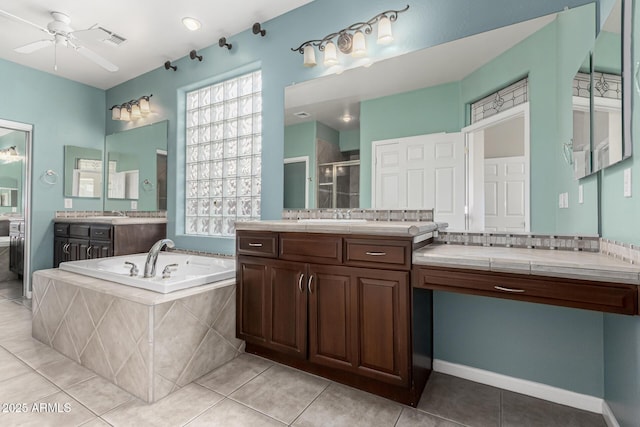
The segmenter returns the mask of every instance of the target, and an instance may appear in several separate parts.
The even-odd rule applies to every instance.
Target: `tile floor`
[[[169,396],[151,405],[146,404],[31,337],[31,315],[29,301],[21,299],[19,291],[9,291],[17,284],[0,283],[0,426],[181,426],[358,426],[426,426],[437,427],[464,426],[553,426],[572,427],[606,426],[601,416],[437,373],[432,376],[417,409],[412,408],[250,355],[244,354]],[[26,412],[16,412],[17,407],[6,404],[25,404]]]

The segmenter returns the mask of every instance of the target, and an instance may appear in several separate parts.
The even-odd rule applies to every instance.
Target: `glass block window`
[[[528,78],[524,78],[491,94],[471,104],[471,124],[475,123],[518,105],[528,102]]]
[[[260,219],[262,123],[262,87],[261,70],[186,93],[186,162],[185,233],[194,235],[231,236],[235,235],[235,221]]]

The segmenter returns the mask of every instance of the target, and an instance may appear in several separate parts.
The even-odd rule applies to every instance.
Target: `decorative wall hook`
[[[197,59],[201,62],[203,60],[203,56],[201,55],[197,55],[197,53],[195,49],[193,50],[191,50],[189,54],[190,59],[193,60]]]
[[[220,48],[225,47],[229,50],[233,49],[232,48],[232,44],[228,43],[225,37],[221,37],[218,43]]]
[[[257,22],[253,24],[252,29],[253,34],[257,35],[260,34],[263,38],[266,34],[266,30],[262,29],[260,23]]]
[[[173,71],[177,71],[177,66],[175,66],[171,65],[171,61],[166,61],[164,64],[164,68],[167,70],[172,69]]]

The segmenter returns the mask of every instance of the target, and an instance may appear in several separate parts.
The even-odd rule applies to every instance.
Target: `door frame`
[[[23,296],[31,299],[31,243],[32,235],[31,231],[32,217],[31,213],[32,189],[32,141],[33,125],[1,119],[0,120],[0,127],[25,132],[25,145],[23,178],[22,205],[23,215],[25,227],[24,233],[25,237],[24,241],[23,264]]]
[[[470,229],[469,218],[471,213],[469,208],[471,201],[471,176],[470,171],[472,167],[470,154],[473,150],[474,137],[471,135],[476,132],[481,131],[498,124],[519,117],[524,117],[524,141],[525,175],[527,178],[525,186],[525,232],[530,232],[531,226],[530,203],[530,189],[531,185],[530,164],[531,160],[530,153],[530,110],[529,101],[521,104],[465,127],[460,131],[464,134],[465,143],[466,171],[467,175],[466,184],[466,200],[465,204],[466,224],[466,230]]]
[[[311,183],[311,179],[309,173],[309,156],[300,156],[298,157],[284,158],[284,164],[296,163],[305,162],[305,209],[309,209],[309,186]]]

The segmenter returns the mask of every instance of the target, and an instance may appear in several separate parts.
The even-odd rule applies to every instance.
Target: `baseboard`
[[[606,404],[603,399],[535,382],[504,375],[489,371],[436,359],[433,362],[433,370],[439,372],[481,383],[560,404],[595,413],[603,414],[604,404]],[[609,427],[619,427],[617,424]]]
[[[607,425],[607,427],[620,427],[620,425],[615,417],[614,413],[613,412],[605,400],[603,400],[602,408],[602,412],[604,420]]]

